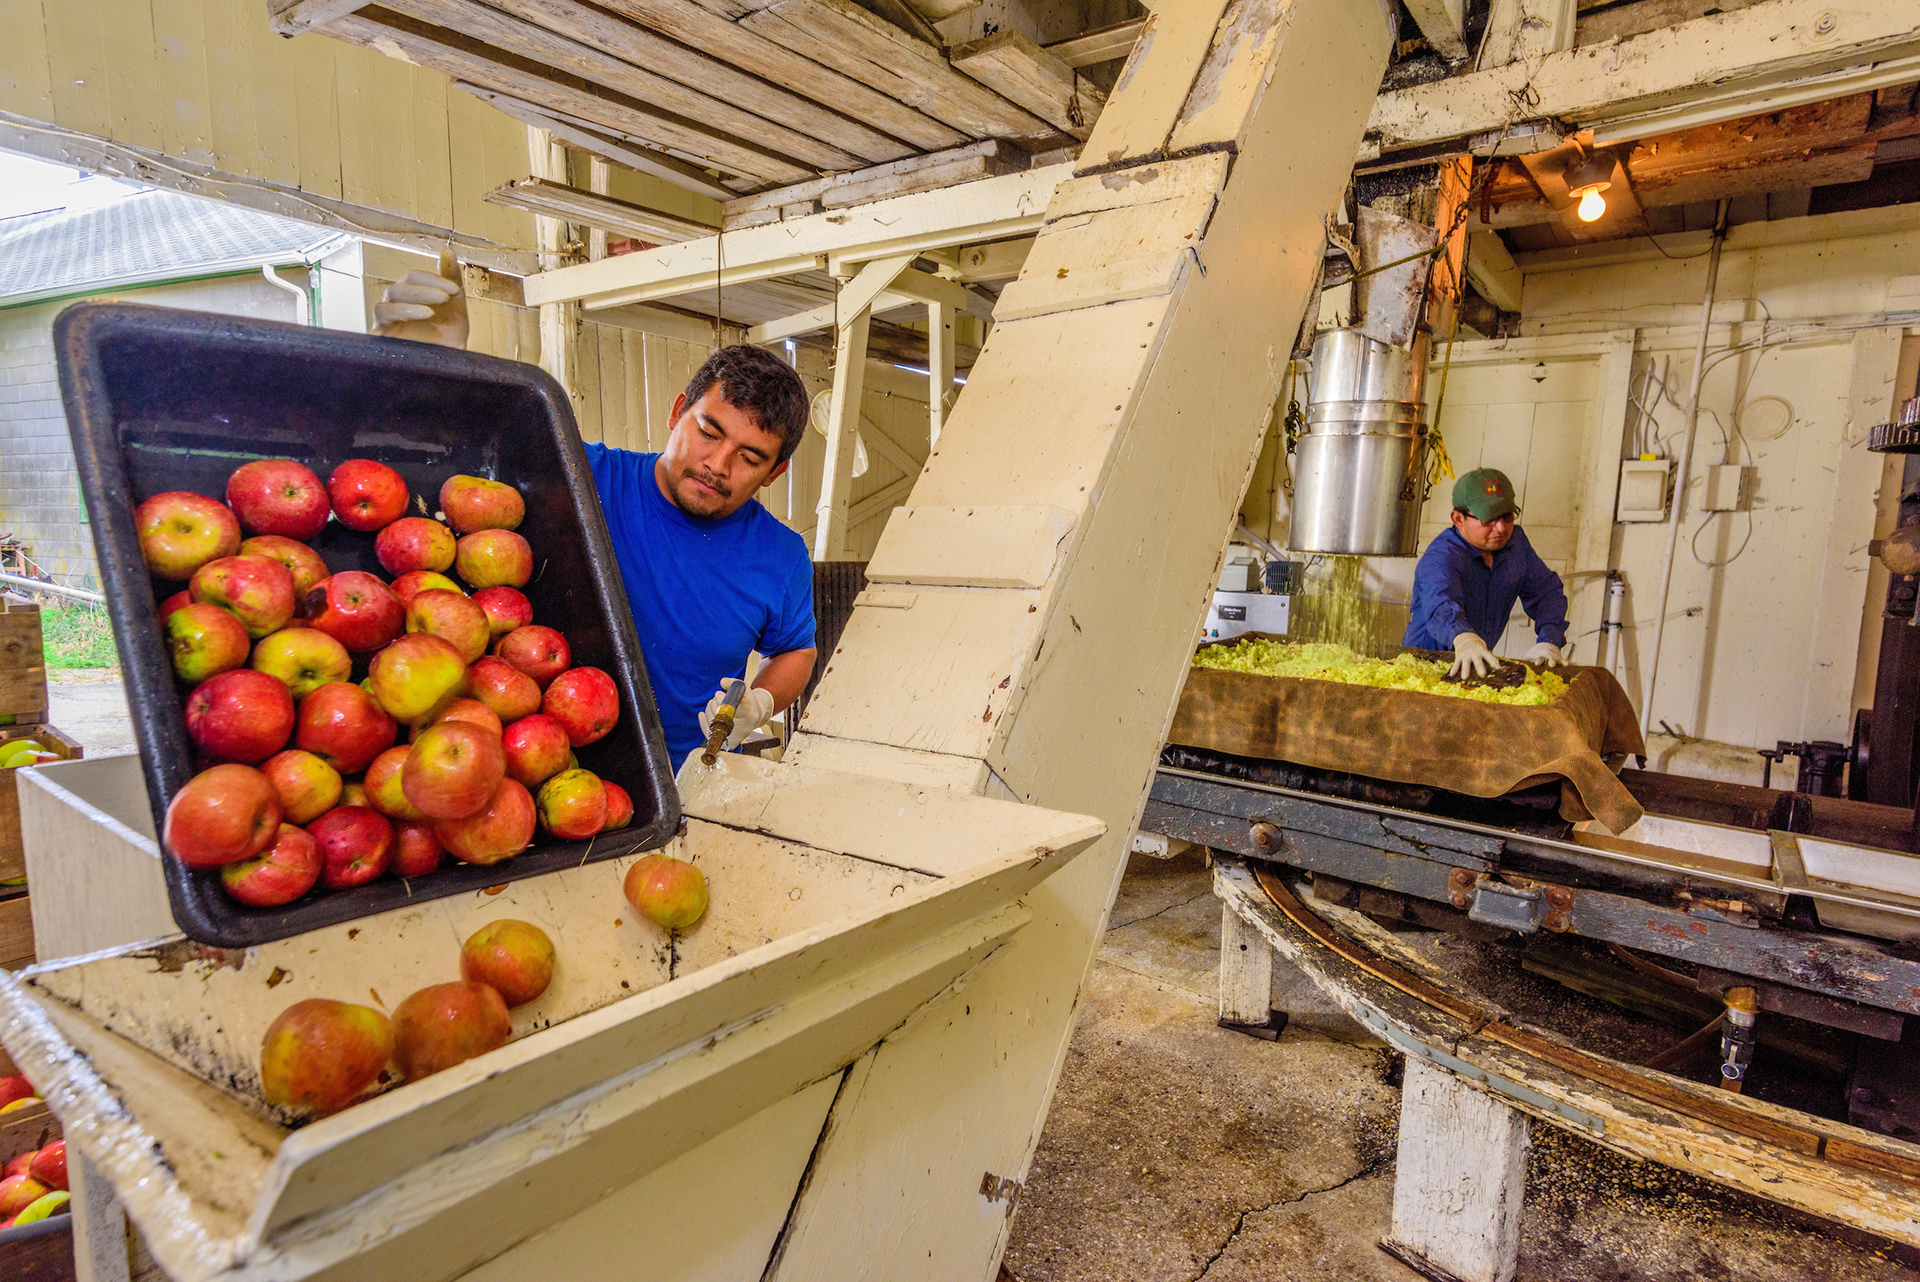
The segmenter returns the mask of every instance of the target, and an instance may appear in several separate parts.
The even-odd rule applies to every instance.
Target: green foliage
[[[118,666],[119,660],[110,621],[106,609],[77,604],[68,606],[42,607],[43,650],[47,668],[58,669],[100,668]]]

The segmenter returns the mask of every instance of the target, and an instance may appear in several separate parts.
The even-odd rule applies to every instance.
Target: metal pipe
[[[1674,498],[1655,621],[1656,632],[1649,662],[1648,684],[1643,699],[1642,729],[1643,737],[1651,732],[1654,703],[1672,579],[1698,419],[1700,399],[1706,368],[1706,354],[1720,262],[1727,230],[1728,201],[1720,202],[1707,267],[1707,275],[1688,406],[1686,428],[1676,474]]]
[[[299,287],[278,277],[272,265],[263,263],[260,271],[267,282],[294,295],[298,306],[297,317],[300,324],[310,326],[312,322],[310,303],[307,292]]]
[[[1612,672],[1615,667],[1622,647],[1619,636],[1625,591],[1624,577],[1617,571],[1609,571],[1607,578],[1607,601],[1600,631],[1600,637],[1595,665]]]
[[[105,595],[63,585],[0,572],[0,582],[42,592],[46,592],[79,600],[92,605],[105,605]]]

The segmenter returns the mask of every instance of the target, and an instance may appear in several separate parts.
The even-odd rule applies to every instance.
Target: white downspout
[[[307,291],[277,276],[272,264],[262,264],[261,271],[264,278],[267,282],[294,295],[298,303],[297,316],[299,324],[311,326],[312,322],[310,303]]]
[[[1727,232],[1728,201],[1722,199],[1719,204],[1707,270],[1707,276],[1687,412],[1686,429],[1676,475],[1672,514],[1662,573],[1647,687],[1643,699],[1642,726],[1643,737],[1650,732],[1672,578],[1688,483],[1688,475],[1697,427],[1700,399],[1706,368],[1706,353],[1722,249]]]

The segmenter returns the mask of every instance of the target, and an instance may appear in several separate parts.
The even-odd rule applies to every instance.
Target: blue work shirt
[[[1517,525],[1507,547],[1492,554],[1491,569],[1481,555],[1451,527],[1440,534],[1421,556],[1414,575],[1410,621],[1402,645],[1431,650],[1450,650],[1458,633],[1473,632],[1493,648],[1504,633],[1516,600],[1523,603],[1536,628],[1536,639],[1565,646],[1568,605],[1561,578],[1542,561]]]
[[[813,564],[806,543],[754,499],[717,521],[688,517],[662,493],[654,475],[658,453],[639,453],[587,442],[585,449],[625,588],[674,771],[703,741],[697,718],[724,681],[742,676],[750,650],[770,656],[814,646]]]

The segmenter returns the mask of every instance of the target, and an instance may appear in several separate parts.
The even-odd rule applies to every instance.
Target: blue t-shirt
[[[689,517],[663,495],[653,473],[659,454],[631,452],[588,442],[585,448],[634,620],[674,771],[703,742],[697,718],[724,681],[742,676],[750,650],[770,656],[814,646],[813,571],[807,544],[754,499],[718,521]]]
[[[1410,621],[1402,642],[1403,646],[1434,650],[1452,650],[1455,636],[1470,630],[1493,648],[1506,629],[1515,601],[1523,603],[1536,628],[1536,639],[1564,646],[1569,606],[1560,577],[1538,557],[1522,530],[1516,527],[1508,546],[1492,555],[1492,566],[1452,528],[1445,530],[1430,544],[1417,563],[1414,575]]]

